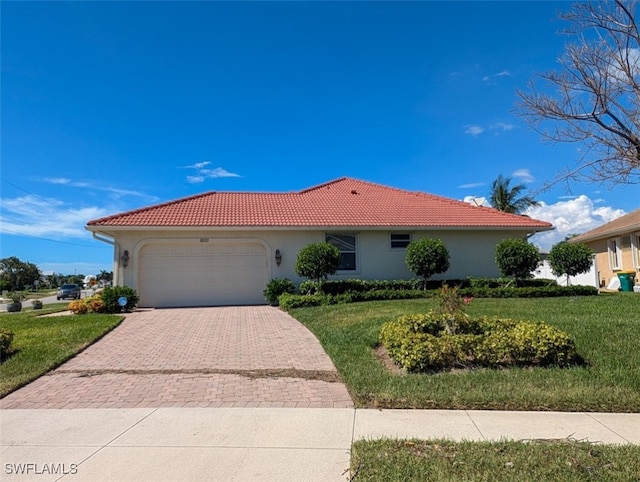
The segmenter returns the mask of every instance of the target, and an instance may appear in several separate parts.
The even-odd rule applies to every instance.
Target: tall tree
[[[492,207],[501,211],[514,214],[520,214],[529,207],[535,206],[540,203],[530,196],[521,195],[526,188],[523,184],[511,185],[512,179],[500,175],[492,182],[489,202]]]
[[[27,286],[33,285],[34,281],[41,279],[41,274],[38,268],[35,264],[21,261],[18,257],[11,257],[0,259],[0,272],[2,285],[8,289],[15,290],[23,290]]]
[[[567,45],[563,56],[559,59],[560,70],[538,74],[530,83],[527,91],[519,90],[517,110],[530,125],[545,138],[552,141],[581,143],[581,155],[574,166],[561,170],[551,184],[561,181],[582,180],[604,182],[610,185],[640,183],[640,34],[636,17],[636,2],[628,0],[577,2],[559,17],[569,24],[562,32],[572,36],[576,41]]]

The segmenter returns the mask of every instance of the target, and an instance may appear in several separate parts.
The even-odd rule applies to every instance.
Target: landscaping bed
[[[289,313],[308,327],[318,338],[332,359],[358,407],[585,411],[616,412],[640,412],[640,333],[640,297],[633,293],[614,293],[587,297],[532,299],[476,299],[465,308],[470,317],[489,316],[545,323],[569,334],[584,363],[570,366],[487,368],[456,370],[433,373],[414,373],[388,369],[379,357],[379,335],[384,324],[406,314],[423,314],[438,307],[435,299],[399,300],[330,305],[293,309]]]

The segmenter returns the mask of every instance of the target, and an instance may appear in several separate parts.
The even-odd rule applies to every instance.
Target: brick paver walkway
[[[122,324],[98,342],[55,370],[0,400],[0,408],[94,408],[173,407],[353,407],[352,402],[344,384],[339,381],[335,367],[314,336],[297,321],[277,308],[265,306],[143,310],[129,314]]]

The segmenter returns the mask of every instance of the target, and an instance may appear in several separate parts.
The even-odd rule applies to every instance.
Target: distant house
[[[598,277],[601,287],[607,287],[615,289],[619,286],[617,272],[636,270],[635,280],[640,282],[640,208],[599,227],[568,240],[575,243],[580,242],[586,244],[593,249],[596,254],[596,264],[598,268]]]
[[[296,275],[294,266],[300,249],[313,242],[331,242],[342,252],[341,264],[334,279],[409,279],[414,277],[405,264],[406,248],[411,241],[425,237],[442,239],[450,253],[450,270],[437,279],[460,279],[468,276],[491,277],[500,275],[495,260],[495,245],[504,238],[525,238],[533,233],[553,229],[549,223],[420,192],[412,192],[349,178],[342,178],[297,192],[279,193],[235,192],[210,192],[89,221],[86,227],[96,238],[114,245],[114,284],[130,286],[138,291],[140,306],[155,307],[266,304],[262,291],[272,278],[288,278],[298,284],[302,280]]]

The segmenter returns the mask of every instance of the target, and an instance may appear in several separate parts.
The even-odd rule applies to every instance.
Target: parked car
[[[57,300],[64,299],[81,299],[81,289],[79,285],[75,284],[64,284],[58,289],[57,296]]]

